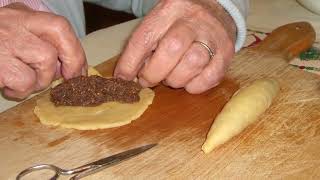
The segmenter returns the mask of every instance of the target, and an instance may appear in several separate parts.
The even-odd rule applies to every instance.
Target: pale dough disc
[[[105,103],[95,107],[78,107],[64,106],[56,107],[50,100],[49,93],[45,96],[38,100],[34,112],[39,118],[41,123],[47,125],[60,126],[60,127],[77,129],[82,130],[90,130],[108,128],[116,127],[128,124],[142,115],[144,112],[152,102],[155,95],[153,91],[149,88],[141,89],[140,96],[140,101],[132,104],[127,104],[115,102],[111,102]],[[97,74],[96,71],[90,68],[89,73],[90,75]]]

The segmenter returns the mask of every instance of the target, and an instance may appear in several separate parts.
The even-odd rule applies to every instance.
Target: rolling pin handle
[[[256,49],[261,51],[275,53],[280,53],[285,59],[290,60],[297,56],[311,47],[315,41],[316,37],[315,31],[311,24],[307,22],[297,22],[278,27],[259,44],[256,47]]]

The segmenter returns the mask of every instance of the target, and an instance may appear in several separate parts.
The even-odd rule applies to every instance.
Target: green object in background
[[[320,60],[320,50],[318,48],[314,47],[313,47],[308,50],[300,54],[300,59],[303,60],[307,61],[312,60]]]

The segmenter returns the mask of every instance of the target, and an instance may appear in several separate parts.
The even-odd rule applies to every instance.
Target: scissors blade
[[[147,145],[132,149],[116,154],[102,159],[96,161],[85,165],[83,166],[91,166],[89,165],[98,166],[106,166],[110,167],[111,166],[119,163],[123,161],[138,155],[152,148],[158,144],[150,144],[148,145]]]
[[[152,148],[156,146],[158,144],[150,144],[148,145],[147,145],[132,149],[113,155],[96,161],[85,165],[80,167],[90,167],[91,165],[91,168],[85,171],[81,172],[75,176],[69,179],[72,180],[76,180],[84,177],[102,170],[103,169],[116,165],[125,160],[128,160]]]

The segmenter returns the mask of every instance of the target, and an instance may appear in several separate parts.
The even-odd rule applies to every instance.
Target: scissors
[[[55,172],[55,174],[49,179],[52,180],[56,180],[58,179],[60,175],[76,175],[72,177],[68,180],[76,180],[92,174],[102,170],[108,167],[114,166],[115,165],[125,160],[127,160],[144,152],[152,148],[158,144],[150,144],[148,145],[147,145],[136,148],[123,152],[104,158],[76,168],[67,170],[68,169],[63,169],[51,164],[41,164],[30,167],[20,172],[16,178],[16,180],[21,180],[22,177],[35,171],[43,170],[46,169]]]

